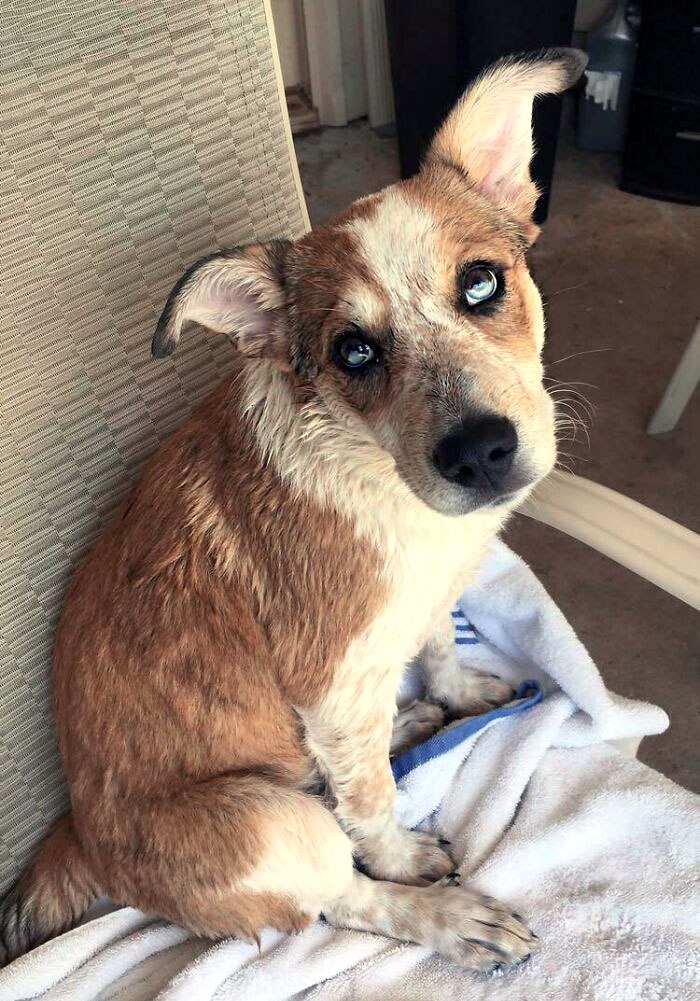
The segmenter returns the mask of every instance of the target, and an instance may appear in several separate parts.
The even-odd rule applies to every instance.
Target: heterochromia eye
[[[492,269],[482,265],[478,265],[468,269],[463,275],[461,292],[463,300],[468,306],[475,306],[493,297],[498,290],[498,277]]]
[[[338,363],[347,370],[352,371],[359,370],[377,360],[377,350],[360,334],[344,334],[339,337],[335,344],[335,356]]]

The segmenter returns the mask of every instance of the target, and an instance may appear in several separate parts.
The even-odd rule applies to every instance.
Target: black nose
[[[511,467],[518,442],[516,429],[509,419],[498,417],[486,417],[475,421],[466,422],[457,430],[445,436],[437,445],[434,455],[435,464],[443,477],[464,487],[499,487]]]

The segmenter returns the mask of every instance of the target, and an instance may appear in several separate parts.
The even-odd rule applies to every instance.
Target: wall
[[[288,88],[302,84],[308,87],[308,74],[303,24],[302,0],[271,0],[272,10],[284,84]]]

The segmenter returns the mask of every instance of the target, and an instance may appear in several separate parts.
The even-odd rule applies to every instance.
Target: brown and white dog
[[[154,336],[154,355],[171,354],[188,319],[231,336],[238,350],[235,372],[159,451],[71,583],[56,640],[53,668],[55,718],[72,804],[2,905],[0,927],[10,958],[71,925],[100,891],[205,936],[256,938],[265,925],[296,932],[322,913],[330,923],[424,944],[466,967],[485,970],[524,959],[536,938],[505,906],[449,879],[454,863],[438,837],[397,826],[389,755],[394,725],[398,744],[433,731],[442,721],[441,703],[458,714],[476,713],[511,697],[505,683],[457,665],[448,609],[510,511],[555,463],[553,403],[542,384],[543,312],[524,257],[538,230],[530,221],[537,193],[529,175],[532,101],[537,94],[563,91],[579,77],[585,60],[566,48],[502,61],[483,74],[463,96],[434,138],[419,175],[357,202],[340,217],[291,244],[281,241],[218,253],[193,266],[174,287]],[[414,706],[395,722],[395,693],[405,664],[421,650],[429,705]]]

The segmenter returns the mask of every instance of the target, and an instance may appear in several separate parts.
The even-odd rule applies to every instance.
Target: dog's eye
[[[476,306],[492,298],[499,289],[497,274],[490,268],[483,265],[476,265],[467,269],[463,274],[461,280],[461,293],[462,301],[468,306]]]
[[[338,365],[346,370],[355,372],[366,367],[378,359],[378,350],[360,333],[344,333],[337,338],[334,345],[334,357]]]

